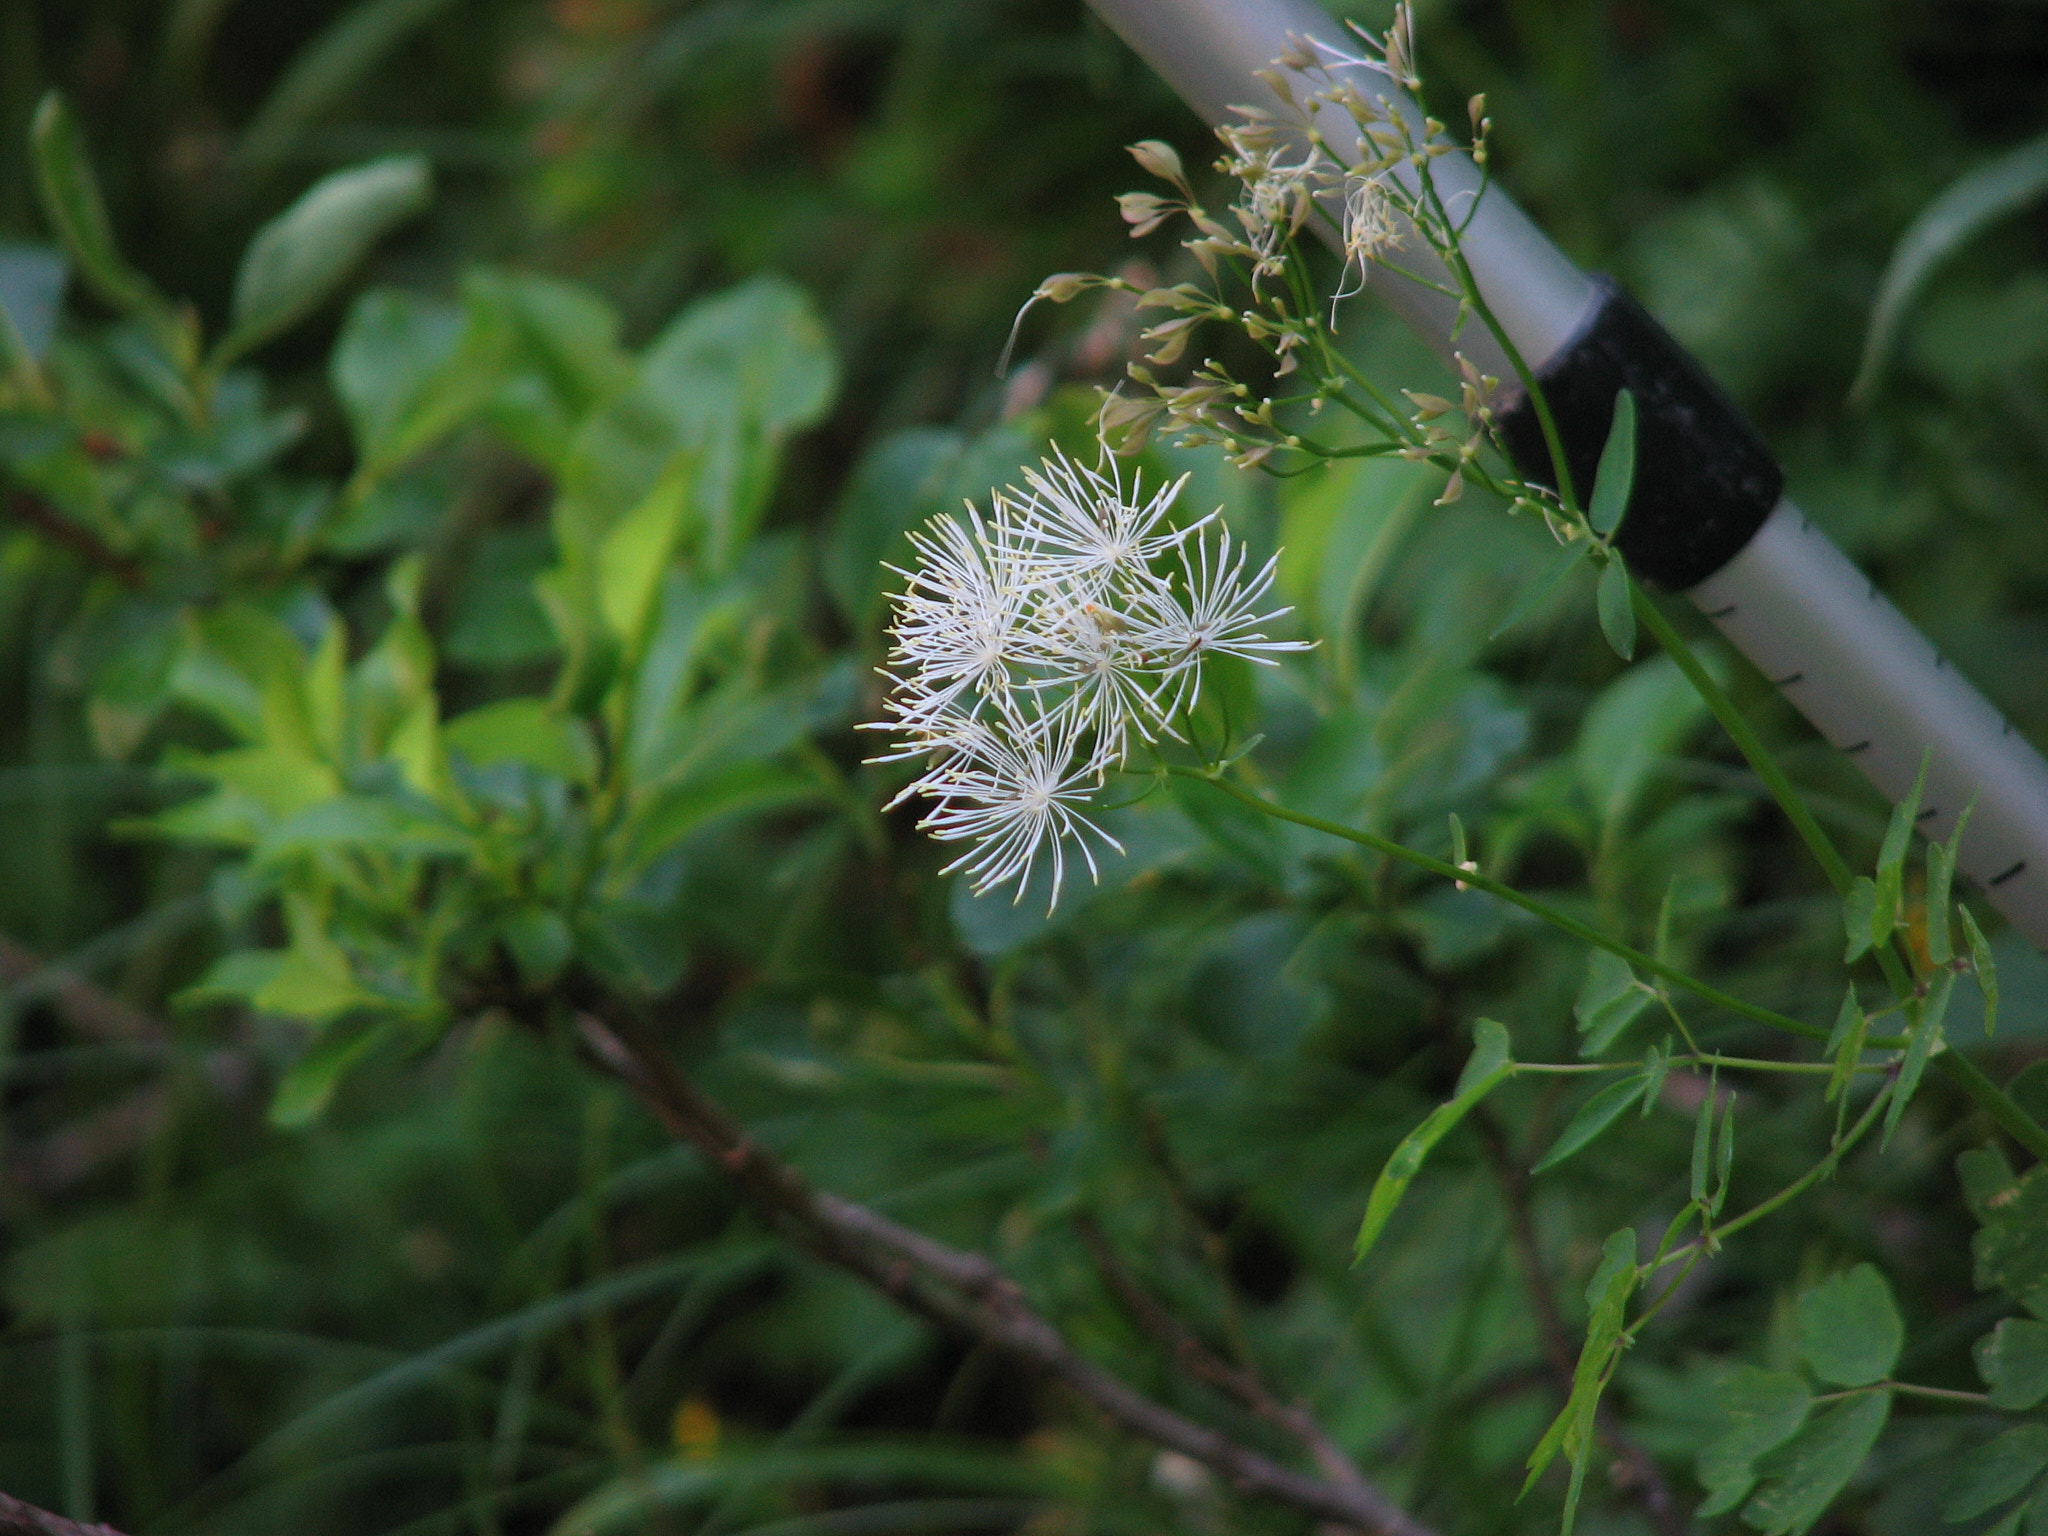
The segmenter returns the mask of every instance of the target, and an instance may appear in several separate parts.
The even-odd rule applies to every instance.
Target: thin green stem
[[[1946,1073],[2004,1130],[2037,1158],[2048,1164],[2048,1133],[1965,1054],[1953,1049],[1942,1052],[1937,1058]]]
[[[1873,1126],[1896,1085],[1895,1082],[1880,1089],[1855,1125],[1815,1167],[1777,1193],[1738,1217],[1714,1229],[1713,1238],[1717,1246],[1731,1235],[1771,1214],[1832,1173],[1842,1159]],[[1674,1251],[1673,1257],[1698,1247],[1696,1243]]]
[[[1642,586],[1633,588],[1636,617],[1673,659],[1735,743],[1793,825],[1839,895],[1846,894],[1854,878],[1846,862],[1764,744],[1724,690]]]
[[[1827,1039],[1828,1031],[1740,999],[1605,934],[1569,914],[1478,872],[1463,869],[1373,833],[1304,813],[1264,799],[1219,776],[1197,768],[1173,764],[1168,772],[1207,783],[1264,814],[1350,841],[1442,877],[1479,889],[1526,911],[1559,930],[1609,952],[1652,975],[1658,976],[1717,1006],[1788,1033],[1815,1039]]]
[[[1977,1407],[1988,1406],[1991,1402],[1988,1394],[1925,1386],[1895,1381],[1886,1381],[1882,1385],[1901,1395],[1937,1401],[1952,1402]]]

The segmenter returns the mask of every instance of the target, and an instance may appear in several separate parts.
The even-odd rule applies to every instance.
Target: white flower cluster
[[[965,869],[978,893],[1015,878],[1020,896],[1037,857],[1049,847],[1056,905],[1070,842],[1096,876],[1093,840],[1121,849],[1086,813],[1091,799],[1138,745],[1180,735],[1174,721],[1198,702],[1204,658],[1228,654],[1271,666],[1274,653],[1308,648],[1305,642],[1267,639],[1262,628],[1290,610],[1256,611],[1273,578],[1277,556],[1248,575],[1247,550],[1209,516],[1177,529],[1168,519],[1187,477],[1146,496],[1135,476],[1127,492],[1116,466],[1092,470],[1058,453],[1025,473],[1025,487],[994,491],[988,514],[940,515],[910,537],[918,558],[894,604],[888,719],[863,728],[897,732],[903,742],[873,761],[923,759],[926,770],[890,804],[921,794],[936,803],[919,825],[939,840],[974,842],[947,870]]]

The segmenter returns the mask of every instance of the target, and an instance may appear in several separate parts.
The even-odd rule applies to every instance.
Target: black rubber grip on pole
[[[1632,573],[1672,592],[1690,588],[1715,573],[1746,545],[1780,499],[1784,474],[1756,432],[1692,357],[1611,278],[1597,276],[1604,299],[1581,334],[1553,357],[1539,373],[1581,504],[1590,494],[1620,389],[1632,391],[1637,411],[1636,461],[1631,498],[1616,540]],[[1523,476],[1554,487],[1551,459],[1535,410],[1525,397],[1499,420],[1504,441]]]

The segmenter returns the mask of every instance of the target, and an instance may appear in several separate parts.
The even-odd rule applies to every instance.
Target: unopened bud
[[[1065,304],[1086,290],[1102,283],[1102,279],[1090,274],[1076,273],[1060,273],[1051,276],[1042,281],[1035,293],[1035,297],[1044,298],[1056,303]]]
[[[1142,168],[1150,174],[1177,184],[1183,184],[1185,178],[1179,154],[1170,145],[1158,140],[1146,140],[1130,146],[1129,151]]]
[[[1474,136],[1478,137],[1481,133],[1485,114],[1486,97],[1484,92],[1473,94],[1468,103],[1468,114]]]
[[[1132,192],[1119,195],[1116,199],[1123,219],[1132,226],[1131,235],[1136,238],[1150,233],[1177,209],[1177,205],[1148,192]]]

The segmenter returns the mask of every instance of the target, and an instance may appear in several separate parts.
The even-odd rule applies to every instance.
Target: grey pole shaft
[[[1739,554],[1686,594],[1822,733],[1895,803],[1909,793],[1925,753],[1929,768],[1922,828],[1945,837],[1965,805],[1974,806],[1958,862],[1995,908],[2036,947],[2048,952],[2048,763],[1793,504],[1783,500]],[[1094,9],[1210,124],[1234,122],[1233,105],[1279,106],[1271,90],[1254,75],[1287,50],[1291,35],[1313,38],[1354,54],[1358,43],[1313,0],[1089,0]],[[1529,366],[1537,373],[1585,328],[1601,299],[1594,286],[1497,186],[1488,189],[1463,238],[1463,252],[1490,307]],[[1375,268],[1369,285],[1411,325],[1448,356],[1451,308],[1418,285]],[[1449,195],[1478,186],[1478,171],[1464,155],[1445,155],[1432,172]],[[1511,371],[1474,326],[1456,343],[1484,370],[1510,379]]]

